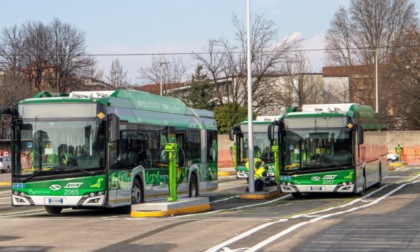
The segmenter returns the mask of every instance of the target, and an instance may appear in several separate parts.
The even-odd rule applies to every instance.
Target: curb
[[[401,162],[394,162],[389,164],[389,168],[390,170],[394,170],[396,168],[394,167],[399,167],[407,165],[407,163]]]
[[[227,176],[236,175],[236,171],[218,171],[218,176]]]
[[[271,187],[266,187],[267,190],[266,191],[251,193],[247,193],[239,195],[240,199],[249,199],[256,200],[269,199],[274,198],[280,196],[281,192],[279,187],[277,186],[269,186]]]
[[[210,210],[210,203],[208,197],[198,197],[194,198],[181,198],[175,201],[170,202],[168,201],[158,201],[131,205],[131,210],[130,217],[136,218],[137,217],[164,217],[185,214],[204,212]]]
[[[208,211],[211,209],[209,204],[202,204],[204,205],[193,206],[175,209],[164,211],[131,211],[130,216],[130,217],[135,218],[156,217],[165,217],[184,214],[198,213]]]
[[[280,196],[280,192],[276,191],[271,191],[273,192],[256,193],[252,193],[242,194],[240,195],[240,199],[245,199],[258,200],[269,199],[274,198]]]
[[[11,182],[0,182],[0,186],[6,186],[10,187],[11,186]]]

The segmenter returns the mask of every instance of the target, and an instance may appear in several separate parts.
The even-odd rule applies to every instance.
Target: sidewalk
[[[227,176],[236,175],[236,171],[233,167],[229,167],[227,168],[218,168],[218,176]]]

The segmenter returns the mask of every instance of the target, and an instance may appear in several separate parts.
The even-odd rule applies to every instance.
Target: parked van
[[[10,173],[11,171],[11,158],[7,156],[0,156],[0,172],[6,173]]]

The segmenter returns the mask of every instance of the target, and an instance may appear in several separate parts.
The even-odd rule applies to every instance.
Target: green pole
[[[169,185],[170,197],[168,198],[168,202],[173,202],[177,201],[177,197],[176,172],[176,162],[174,153],[177,149],[177,144],[175,143],[166,143],[165,146],[165,150],[168,154],[169,164]]]
[[[233,162],[235,170],[237,171],[237,148],[236,143],[232,146],[233,158]]]
[[[276,181],[279,185],[280,182],[279,177],[280,176],[279,169],[279,162],[278,151],[278,147],[277,145],[273,145],[272,148],[272,150],[274,154],[274,163],[275,177]]]

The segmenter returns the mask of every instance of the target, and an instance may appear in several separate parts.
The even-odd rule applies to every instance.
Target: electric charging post
[[[168,198],[168,202],[173,202],[177,201],[177,197],[176,170],[176,161],[174,153],[178,148],[177,144],[173,142],[171,142],[165,144],[165,150],[168,154],[169,164],[169,189],[170,197]]]

